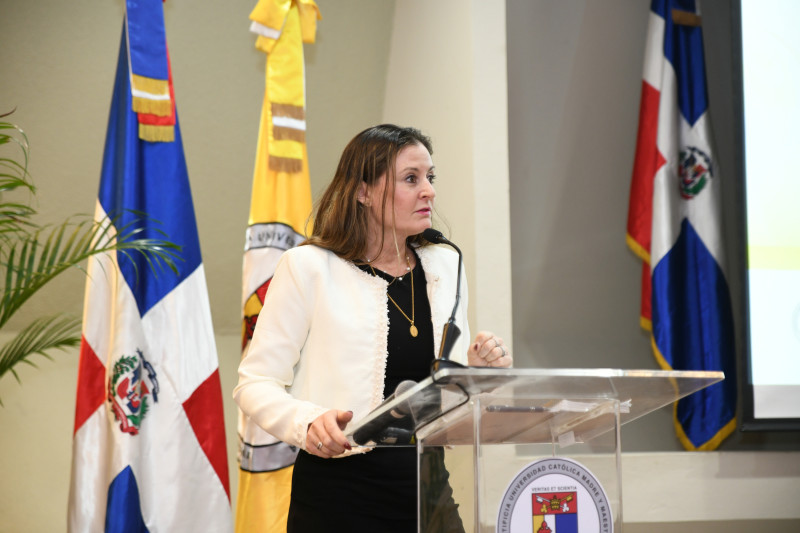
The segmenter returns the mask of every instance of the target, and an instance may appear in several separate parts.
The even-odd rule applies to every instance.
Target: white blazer
[[[274,274],[248,350],[239,367],[239,381],[232,394],[240,409],[263,429],[281,441],[305,449],[307,428],[318,416],[330,409],[353,411],[353,421],[358,421],[382,402],[387,355],[388,315],[387,282],[362,270],[327,250],[310,244],[284,251]],[[434,353],[438,354],[443,328],[453,308],[456,289],[458,255],[453,251],[438,245],[421,247],[416,250],[425,272],[434,333]],[[466,282],[462,281],[460,304],[456,314],[456,323],[462,333],[451,353],[452,360],[465,364],[470,337],[466,311],[468,300]],[[466,279],[462,268],[462,280]]]

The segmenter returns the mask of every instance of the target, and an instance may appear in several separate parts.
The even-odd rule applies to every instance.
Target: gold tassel
[[[277,103],[272,102],[271,105],[272,116],[284,117],[301,120],[305,120],[305,111],[303,107],[289,104]]]
[[[166,126],[146,124],[139,123],[139,138],[149,142],[173,142],[175,139],[175,135],[174,126]]]
[[[270,155],[269,158],[269,169],[274,171],[296,173],[301,172],[303,167],[303,163],[302,159],[296,159],[281,157]]]
[[[172,109],[172,104],[171,100],[154,100],[134,96],[132,106],[134,111],[138,113],[144,113],[159,116],[167,116],[171,115]]]
[[[289,140],[299,142],[305,142],[305,132],[301,130],[290,128],[283,127],[273,126],[273,138],[277,140]]]
[[[169,95],[169,82],[165,78],[164,80],[146,77],[134,74],[132,74],[132,83],[133,89],[155,95]]]
[[[701,26],[701,17],[695,13],[674,9],[671,12],[673,23],[680,25],[692,27],[697,27]]]

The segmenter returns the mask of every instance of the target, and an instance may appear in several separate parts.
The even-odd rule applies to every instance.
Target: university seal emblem
[[[142,422],[150,408],[150,401],[157,404],[159,390],[156,371],[146,359],[141,351],[137,349],[135,355],[123,355],[114,363],[112,374],[108,382],[108,399],[112,410],[122,432],[134,435],[138,434]]]
[[[681,196],[686,199],[690,199],[696,196],[705,187],[712,176],[712,161],[708,154],[695,147],[688,146],[680,151],[678,172],[680,180],[680,186]]]
[[[556,457],[533,462],[520,471],[508,487],[500,503],[496,529],[497,533],[577,533],[613,533],[613,518],[609,501],[600,483],[589,470],[579,463],[570,459]]]

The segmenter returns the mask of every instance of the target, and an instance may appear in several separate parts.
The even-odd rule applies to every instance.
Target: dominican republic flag
[[[641,325],[652,332],[652,345],[656,359],[665,370],[724,370],[725,380],[679,401],[675,409],[675,424],[678,437],[687,450],[712,450],[735,429],[736,384],[733,321],[728,285],[726,280],[720,210],[721,176],[712,152],[701,23],[698,6],[694,0],[653,0],[649,20],[641,98],[639,126],[627,225],[627,243],[643,261]]]
[[[139,139],[139,122],[132,106],[127,32],[135,29],[127,24],[123,30],[105,147],[96,217],[118,217],[118,228],[146,212],[146,235],[166,239],[182,246],[177,274],[167,268],[153,270],[142,256],[107,256],[89,261],[78,380],[68,521],[69,532],[231,532],[232,521],[221,386],[208,296],[180,131],[176,119],[173,142],[150,142]]]

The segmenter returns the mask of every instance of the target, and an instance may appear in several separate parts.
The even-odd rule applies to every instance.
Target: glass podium
[[[621,530],[622,504],[620,426],[724,379],[723,372],[592,369],[509,369],[440,367],[428,378],[397,393],[363,419],[348,427],[347,435],[354,446],[416,446],[418,454],[419,532],[473,532],[518,531],[510,525],[509,507],[510,487],[518,480],[532,477],[524,470],[535,460],[560,457],[559,469],[575,463],[574,478],[593,491],[593,483],[586,484],[580,478],[596,479],[610,508],[597,507],[599,531]],[[535,515],[538,511],[535,494],[526,504]]]

